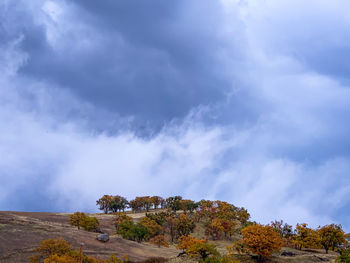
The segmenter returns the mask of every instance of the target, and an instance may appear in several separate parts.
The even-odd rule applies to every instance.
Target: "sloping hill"
[[[115,231],[112,215],[102,215],[94,214],[100,221],[101,230],[110,234],[110,241],[106,243],[102,243],[96,240],[96,233],[89,232],[69,226],[69,214],[53,213],[0,212],[0,262],[13,263],[28,262],[28,257],[34,254],[34,249],[40,245],[40,241],[49,238],[56,238],[61,237],[70,243],[75,248],[79,248],[80,244],[84,242],[83,249],[85,254],[103,258],[108,257],[112,252],[118,256],[128,255],[132,261],[140,261],[152,257],[160,256],[167,258],[174,257],[180,252],[173,247],[167,248],[159,248],[153,245],[146,243],[139,243],[119,238],[114,235]]]
[[[153,257],[162,257],[171,259],[169,263],[193,263],[194,261],[187,258],[175,258],[180,251],[171,246],[170,248],[159,248],[148,243],[139,243],[119,238],[115,234],[115,230],[113,222],[114,215],[92,214],[97,217],[100,222],[101,230],[110,234],[110,241],[106,243],[102,243],[96,240],[97,233],[88,232],[83,230],[79,230],[69,225],[69,214],[61,213],[9,212],[0,212],[0,263],[15,263],[28,262],[28,257],[34,254],[34,249],[40,245],[40,241],[50,238],[62,238],[69,242],[77,250],[82,242],[84,253],[95,257],[106,258],[113,253],[120,257],[123,255],[128,255],[132,261],[141,261]],[[277,263],[287,262],[292,263],[335,262],[336,253],[325,254],[323,250],[315,250],[301,251],[289,248],[283,248],[281,253],[275,255],[266,262]],[[225,253],[227,245],[232,244],[232,241],[216,241],[215,243],[221,253]],[[249,263],[256,262],[250,255],[237,255],[240,261]],[[140,213],[131,215],[136,221],[145,215]]]

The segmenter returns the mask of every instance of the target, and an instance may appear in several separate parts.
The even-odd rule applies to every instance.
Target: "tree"
[[[115,221],[114,220],[116,229],[118,232],[118,226],[123,222],[127,222],[125,221],[131,222],[133,221],[132,217],[131,217],[124,213],[120,212],[116,214]]]
[[[148,229],[144,226],[140,224],[136,224],[133,230],[133,233],[136,241],[140,243],[144,240],[148,240],[150,235]]]
[[[203,243],[204,243],[207,241],[204,239],[199,240],[194,237],[188,235],[186,236],[181,236],[178,240],[177,239],[178,243],[176,246],[177,249],[181,249],[185,252],[188,248],[196,244]]]
[[[173,243],[176,236],[176,232],[177,220],[174,216],[168,216],[166,220],[165,227],[166,231],[167,231],[171,238],[171,242]]]
[[[162,197],[158,196],[152,196],[151,199],[155,210],[157,209],[160,204],[161,204],[164,199]]]
[[[170,197],[166,199],[166,201],[168,208],[169,208],[174,212],[176,213],[176,211],[181,209],[181,203],[182,197],[180,196],[173,196],[175,197]]]
[[[185,199],[187,200],[180,200],[180,209],[181,209],[186,213],[188,210],[191,213],[193,213],[196,208],[198,207],[198,203],[194,202],[195,201],[191,200]]]
[[[230,238],[237,232],[238,228],[238,224],[240,224],[236,221],[225,220],[221,220],[221,224],[223,228],[225,238],[228,237]]]
[[[178,236],[184,236],[188,235],[194,231],[195,225],[194,221],[187,215],[185,214],[180,214],[176,220],[175,219],[176,227],[176,231]]]
[[[118,226],[117,230],[117,234],[121,235],[123,237],[122,238],[131,240],[139,242],[139,243],[143,241],[148,239],[150,235],[148,229],[140,223],[136,224],[135,224],[131,221],[122,221]]]
[[[70,225],[78,227],[79,230],[81,226],[83,222],[83,221],[86,217],[86,214],[82,212],[75,212],[74,214],[70,215]]]
[[[186,251],[186,253],[192,257],[198,257],[202,260],[204,260],[210,256],[218,256],[220,255],[216,248],[217,247],[213,244],[205,243],[198,243],[189,247]]]
[[[324,248],[327,254],[328,254],[329,247],[330,248],[334,251],[336,247],[340,246],[346,242],[344,230],[343,232],[341,225],[331,224],[319,228],[317,231],[319,235],[321,244]]]
[[[212,222],[207,226],[205,231],[205,235],[210,236],[211,236],[212,240],[217,240],[221,238],[224,231],[225,230],[222,224],[223,221],[221,219],[215,218],[217,219],[212,220]]]
[[[295,234],[292,241],[296,247],[296,248],[300,250],[304,247],[313,248],[318,248],[319,246],[319,238],[318,233],[314,230],[308,227],[306,223],[301,223],[303,224],[297,224],[295,231]]]
[[[100,199],[96,201],[96,205],[99,205],[99,209],[104,211],[105,215],[106,214],[111,210],[111,208],[110,206],[113,199],[113,196],[111,195],[104,195],[104,196],[100,198]]]
[[[164,235],[158,235],[154,237],[149,240],[149,242],[156,245],[160,248],[161,246],[168,247],[169,247],[169,243]]]
[[[148,217],[143,217],[141,220],[140,224],[147,228],[151,238],[157,235],[162,231],[162,227],[158,224],[157,223],[157,222],[153,220]]]
[[[166,223],[167,219],[170,215],[168,212],[160,212],[158,213],[146,213],[146,217],[147,217],[155,221],[161,226],[162,226]]]
[[[242,233],[243,237],[242,241],[252,253],[257,254],[259,258],[258,258],[261,263],[265,257],[269,257],[274,252],[279,252],[283,244],[283,242],[279,235],[271,226],[267,225],[265,226],[256,224],[256,225],[250,226],[242,229]]]
[[[127,207],[129,203],[126,198],[125,198],[121,196],[118,195],[114,196],[110,204],[110,208],[112,211],[113,212],[124,211]]]

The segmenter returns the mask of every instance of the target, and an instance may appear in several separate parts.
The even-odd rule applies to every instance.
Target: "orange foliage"
[[[196,244],[203,243],[204,243],[207,241],[204,239],[199,240],[195,238],[188,235],[186,236],[182,236],[178,239],[178,243],[176,247],[178,249],[182,249],[184,251],[188,249],[190,247]]]
[[[258,225],[253,225],[242,229],[243,242],[251,252],[258,255],[260,260],[267,257],[271,256],[272,252],[279,252],[283,244],[283,242],[280,236],[271,226],[267,225],[265,226],[256,224]]]

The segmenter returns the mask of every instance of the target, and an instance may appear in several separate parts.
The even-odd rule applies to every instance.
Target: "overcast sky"
[[[96,211],[95,200],[104,194],[119,194],[130,198],[143,195],[179,195],[197,200],[204,199],[225,200],[249,209],[252,219],[264,223],[281,218],[290,223],[307,222],[314,226],[329,223],[340,223],[350,230],[350,2],[346,0],[205,0],[179,0],[175,1],[153,0],[1,0],[0,8],[0,209],[30,211]]]

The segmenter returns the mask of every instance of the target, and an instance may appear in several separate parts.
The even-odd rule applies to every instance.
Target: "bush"
[[[95,231],[97,230],[99,226],[99,222],[97,218],[95,217],[90,217],[85,214],[86,213],[80,212],[76,212],[70,216],[70,224],[73,226],[77,226],[79,230],[81,226],[84,230],[91,231]]]
[[[193,245],[186,250],[186,253],[192,257],[198,257],[202,260],[204,260],[210,256],[214,256],[215,257],[219,256],[219,252],[217,250],[215,245],[214,244],[204,243],[198,243]]]
[[[144,226],[140,224],[135,224],[131,221],[124,221],[118,225],[118,228],[117,233],[122,236],[122,238],[131,240],[139,242],[143,242],[141,241],[146,240],[149,238],[149,233],[148,229]]]
[[[350,248],[346,249],[345,249],[340,252],[340,256],[337,258],[337,262],[342,263],[350,263]]]
[[[92,217],[86,216],[83,220],[81,226],[82,226],[84,230],[90,231],[94,231],[98,230],[99,225],[99,221],[98,220],[96,217]]]

